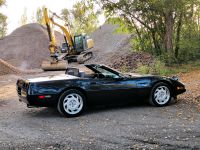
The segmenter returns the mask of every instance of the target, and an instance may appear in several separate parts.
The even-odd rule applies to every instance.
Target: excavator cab
[[[67,53],[69,49],[69,47],[67,43],[65,42],[63,43],[62,44],[61,49],[61,53]]]
[[[93,48],[94,44],[93,40],[89,38],[89,36],[85,34],[81,34],[79,35],[75,35],[74,38],[74,48],[78,54],[79,54],[84,51],[88,49]]]
[[[85,46],[86,46],[85,42],[85,38],[81,35],[78,35],[74,36],[74,49],[75,49],[77,54],[78,54],[85,50]]]

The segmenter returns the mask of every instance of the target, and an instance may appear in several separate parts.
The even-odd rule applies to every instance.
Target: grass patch
[[[175,64],[170,66],[166,66],[164,63],[159,60],[155,60],[152,64],[148,66],[146,65],[141,65],[139,64],[137,69],[136,70],[137,73],[142,74],[146,74],[163,75],[167,75],[165,76],[181,73],[185,73],[189,72],[193,70],[199,70],[200,68],[200,60],[187,62],[187,64]]]

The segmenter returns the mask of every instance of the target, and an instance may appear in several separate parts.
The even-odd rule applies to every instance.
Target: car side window
[[[105,78],[118,78],[120,77],[116,74],[102,68],[97,68],[97,69],[100,73],[104,75]]]

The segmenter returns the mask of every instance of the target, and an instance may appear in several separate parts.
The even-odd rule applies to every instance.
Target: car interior
[[[81,71],[77,68],[67,68],[65,72],[65,74],[66,74],[82,78],[106,78],[106,76],[100,73],[95,73],[95,72],[91,70],[87,71]]]
[[[95,73],[93,72],[87,73],[83,71],[81,71],[77,68],[67,68],[65,72],[65,74],[66,74],[78,77],[85,78],[95,78]]]
[[[92,71],[94,70],[87,69],[83,71],[81,69],[81,71],[77,68],[67,68],[65,74],[66,74],[82,78],[92,78],[94,79],[99,78],[103,79],[102,78],[112,79],[111,78],[115,79],[120,78],[120,76],[114,73],[110,72],[107,70],[99,68],[96,70],[99,72]]]

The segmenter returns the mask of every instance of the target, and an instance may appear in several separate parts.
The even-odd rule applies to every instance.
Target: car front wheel
[[[151,95],[149,101],[151,105],[158,106],[165,106],[169,104],[172,98],[171,94],[171,90],[169,86],[167,85],[169,84],[163,83],[157,83],[153,88],[151,92]]]
[[[63,93],[60,98],[58,102],[57,107],[58,111],[63,115],[67,117],[75,117],[81,114],[82,113],[85,106],[85,98],[84,93],[83,95],[80,91],[73,89],[72,90],[68,90]]]

